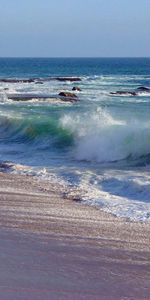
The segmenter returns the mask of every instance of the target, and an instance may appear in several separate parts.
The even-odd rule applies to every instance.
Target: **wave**
[[[134,160],[143,157],[147,157],[150,153],[150,122],[141,120],[137,120],[119,119],[112,117],[110,113],[105,109],[98,108],[97,110],[93,112],[80,113],[76,115],[64,115],[61,121],[63,128],[70,129],[74,136],[76,145],[75,152],[75,156],[77,160],[95,161],[100,163],[113,162],[123,160]]]
[[[21,115],[17,117],[15,115],[3,116],[0,117],[0,144],[17,144],[15,145],[22,144],[35,147],[36,151],[40,149],[49,149],[49,151],[70,151],[76,161],[82,161],[104,163],[109,163],[121,161],[125,161],[131,164],[133,162],[137,165],[150,164],[150,122],[142,119],[130,120],[126,116],[118,118],[113,116],[106,109],[98,108],[96,110],[83,112],[76,111],[65,114],[61,117],[53,115],[43,116],[35,115]]]
[[[34,145],[38,148],[39,147],[46,148],[51,146],[58,149],[70,146],[73,142],[73,138],[72,135],[68,129],[62,128],[56,119],[51,117],[42,119],[38,117],[17,117],[19,118],[13,117],[8,117],[4,116],[0,118],[0,143],[10,144],[14,143],[18,144],[23,143],[28,145],[30,144]]]

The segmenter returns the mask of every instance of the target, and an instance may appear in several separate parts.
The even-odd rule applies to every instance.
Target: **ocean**
[[[0,170],[36,176],[41,180],[49,180],[61,184],[65,192],[84,203],[98,207],[117,216],[124,217],[130,220],[150,221],[150,89],[150,58],[0,58]],[[77,97],[73,100],[59,97],[59,92],[68,92],[75,93]],[[79,87],[81,91],[72,91],[72,87]]]

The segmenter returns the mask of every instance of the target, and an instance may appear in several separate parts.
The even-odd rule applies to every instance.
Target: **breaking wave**
[[[79,160],[95,161],[100,163],[111,162],[128,159],[129,160],[133,160],[145,156],[147,157],[150,153],[150,122],[146,122],[138,120],[130,120],[125,119],[123,120],[112,117],[110,113],[103,109],[98,108],[95,112],[91,113],[91,112],[74,115],[65,115],[61,121],[63,128],[71,130],[72,133],[75,137],[76,148],[75,151],[75,157]]]

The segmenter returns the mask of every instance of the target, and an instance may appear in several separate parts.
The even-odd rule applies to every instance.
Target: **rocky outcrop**
[[[77,97],[74,93],[66,92],[61,92],[60,91],[59,96],[66,97],[77,98]]]
[[[76,86],[75,85],[72,89],[72,91],[81,91],[80,87]]]
[[[7,94],[8,99],[10,99],[16,101],[29,101],[33,99],[39,99],[37,100],[44,99],[49,99],[50,97],[51,96],[36,94],[29,93],[25,94],[19,94],[15,93],[17,94]]]
[[[61,92],[60,91],[59,96],[66,97],[77,98],[76,94],[69,92]]]
[[[34,79],[0,79],[0,82],[5,83],[33,83],[34,81]]]
[[[73,102],[77,101],[78,97],[77,98],[76,94],[68,92],[60,92],[59,95],[63,101],[64,100],[65,100]]]
[[[135,96],[138,94],[134,91],[117,91],[115,92],[110,92],[111,95],[125,96]]]
[[[36,81],[35,84],[43,84],[43,82],[41,81]]]
[[[6,78],[2,78],[1,77],[0,82],[5,83],[31,83],[36,82],[34,83],[40,82],[41,84],[46,81],[57,80],[57,81],[61,81],[63,82],[68,81],[72,82],[81,81],[81,78],[77,77],[47,77],[45,78],[34,78],[24,79]]]
[[[8,93],[7,95],[8,99],[15,101],[29,101],[34,99],[39,100],[56,101],[60,100],[59,101],[73,102],[77,101],[77,96],[74,94],[66,92],[61,92],[59,96],[55,97],[50,95],[41,94],[23,93],[16,93],[12,94]]]
[[[59,81],[71,81],[69,82],[81,81],[81,78],[77,77],[57,77],[53,78]]]
[[[126,91],[122,91],[110,92],[110,95],[123,96],[140,96],[142,92],[149,94],[150,94],[150,88],[149,88],[142,86],[138,88],[132,91],[133,90],[129,91],[131,90]]]
[[[150,88],[149,88],[142,86],[138,88],[137,87],[137,91],[144,92],[150,92]]]

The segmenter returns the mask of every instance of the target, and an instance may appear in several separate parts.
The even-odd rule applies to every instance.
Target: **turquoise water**
[[[15,59],[1,58],[0,63],[0,79],[38,78],[43,83],[30,82],[26,83],[20,82],[0,82],[0,162],[9,161],[14,165],[19,164],[23,166],[28,166],[27,172],[35,174],[42,177],[49,178],[53,175],[69,189],[79,194],[82,199],[91,205],[98,205],[104,209],[117,215],[142,220],[150,220],[150,177],[149,173],[150,157],[150,93],[143,91],[134,96],[130,94],[120,95],[111,94],[111,92],[122,91],[135,91],[142,86],[150,88],[150,59],[101,59],[97,58],[93,59],[88,58],[68,59]],[[60,91],[72,91],[73,86],[80,86],[81,92],[75,92],[78,97],[78,101],[74,103],[61,101],[58,97]],[[82,80],[78,82],[60,81],[51,78],[57,76],[78,76]],[[13,101],[10,96],[17,95],[35,95],[30,101]]]

